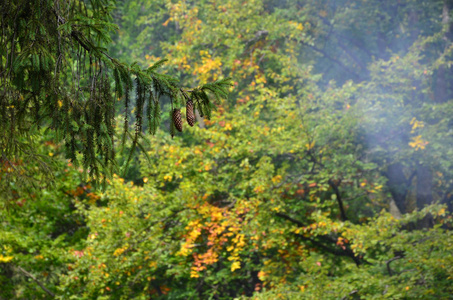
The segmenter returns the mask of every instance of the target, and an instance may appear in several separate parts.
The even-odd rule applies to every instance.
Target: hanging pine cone
[[[193,101],[192,100],[188,100],[186,104],[186,115],[187,123],[191,126],[193,126],[195,122],[194,107]]]
[[[174,124],[176,129],[180,132],[182,132],[182,122],[181,113],[179,109],[174,109],[172,115]]]

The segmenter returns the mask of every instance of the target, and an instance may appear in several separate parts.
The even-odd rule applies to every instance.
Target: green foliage
[[[31,299],[36,297],[45,298],[52,294],[56,294],[61,274],[67,273],[67,264],[71,259],[75,250],[82,249],[89,230],[86,226],[84,217],[79,213],[74,205],[81,199],[90,199],[96,196],[90,193],[90,187],[81,181],[81,173],[67,162],[57,159],[53,159],[56,170],[54,184],[35,183],[36,187],[28,192],[17,188],[13,189],[15,197],[7,203],[7,209],[0,210],[0,221],[2,225],[0,232],[0,273],[1,297],[7,299]],[[45,156],[62,151],[62,147],[55,144],[50,141],[42,139],[44,145],[35,150],[36,155]],[[47,289],[47,293],[36,284],[35,279]]]

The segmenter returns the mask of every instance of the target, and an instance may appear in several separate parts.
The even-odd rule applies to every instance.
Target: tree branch
[[[347,55],[358,64],[362,71],[367,69],[366,68],[366,67],[360,59],[355,55],[348,48],[341,40],[342,39],[337,39],[338,44]]]
[[[30,273],[25,270],[21,267],[20,266],[16,266],[16,268],[22,272],[22,273],[36,282],[41,288],[44,291],[52,297],[54,298],[55,296],[55,294],[44,286],[41,282],[37,280],[37,278]]]
[[[86,42],[82,40],[81,35],[81,33],[75,30],[72,30],[71,35],[87,52],[91,52],[92,51],[92,47],[88,46]],[[53,8],[53,11],[56,17],[59,24],[62,25],[66,23],[66,19],[60,16],[55,8]],[[113,64],[115,61],[116,60],[109,55],[109,54],[104,51],[99,51],[108,58]]]
[[[353,290],[353,291],[348,294],[348,295],[343,297],[342,299],[341,297],[341,300],[345,300],[349,298],[349,296],[351,296],[358,293],[358,290]]]
[[[337,40],[343,39],[347,40],[351,43],[357,48],[361,50],[367,54],[370,58],[373,56],[371,52],[367,49],[362,41],[349,35],[345,35],[340,33],[334,29],[333,29],[331,33],[337,38]],[[331,22],[328,19],[324,17],[320,17],[320,18],[326,26],[332,26]]]
[[[398,260],[404,258],[404,256],[398,255],[400,256],[395,256],[395,257],[387,261],[386,262],[387,269],[389,274],[389,276],[392,276],[393,275],[392,272],[390,265],[390,263],[396,260]]]
[[[280,213],[276,212],[278,213],[275,213],[276,215],[297,225],[300,227],[305,227],[306,225],[299,221],[287,215]]]
[[[314,50],[315,51],[321,54],[328,59],[332,61],[338,65],[343,69],[352,75],[355,79],[360,81],[362,80],[360,76],[351,70],[340,61],[334,58],[329,55],[323,50],[304,42],[301,42],[302,44],[307,46]]]
[[[337,200],[339,207],[341,215],[342,221],[347,221],[348,219],[345,213],[342,200],[338,187],[333,181],[334,180],[329,179],[328,183],[333,189],[336,195]]]
[[[355,262],[357,266],[361,265],[362,263],[371,264],[362,258],[357,257],[354,253],[350,248],[342,249],[335,249],[328,246],[324,243],[300,234],[293,234],[303,240],[309,242],[315,246],[327,252],[337,256],[342,256],[351,258]],[[282,213],[275,213],[276,215],[297,225],[301,227],[305,227],[305,224],[289,216]],[[331,243],[335,244],[335,241],[330,238],[326,235],[320,235],[316,237],[321,239],[327,243]]]

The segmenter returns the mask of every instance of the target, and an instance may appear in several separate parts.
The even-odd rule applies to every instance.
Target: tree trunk
[[[425,165],[419,164],[416,171],[417,181],[416,179],[417,184],[416,191],[417,191],[416,195],[417,207],[420,210],[426,206],[432,204],[433,200],[432,189],[432,184],[433,178],[431,170]],[[428,228],[432,226],[432,215],[427,215],[424,219],[420,221],[419,228]]]
[[[403,167],[401,163],[397,163],[389,166],[386,175],[388,179],[388,185],[392,196],[394,201],[394,204],[401,214],[405,214],[407,212],[406,207],[406,203],[405,203],[408,187],[408,183],[406,178],[403,172]]]

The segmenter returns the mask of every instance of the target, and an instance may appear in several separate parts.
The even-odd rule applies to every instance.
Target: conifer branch
[[[66,155],[75,165],[79,165],[78,159],[85,170],[89,170],[90,177],[96,180],[103,174],[111,174],[116,166],[114,145],[116,100],[124,99],[124,131],[119,145],[124,151],[126,142],[130,136],[133,144],[131,151],[140,146],[142,138],[143,122],[147,121],[150,133],[155,134],[160,122],[160,96],[164,95],[169,96],[177,109],[189,99],[193,98],[195,107],[209,118],[214,107],[207,92],[216,99],[226,98],[231,84],[229,78],[190,89],[183,88],[177,78],[157,72],[166,60],[160,60],[147,69],[143,69],[136,63],[129,65],[121,62],[110,55],[104,47],[105,43],[111,41],[107,33],[115,27],[109,22],[110,12],[103,7],[103,1],[92,1],[88,4],[81,2],[71,10],[63,10],[56,1],[44,0],[39,2],[27,1],[14,5],[8,2],[0,6],[4,10],[4,15],[14,19],[19,15],[26,20],[20,24],[1,21],[2,39],[7,40],[6,45],[1,48],[6,67],[0,70],[1,93],[10,95],[0,102],[0,120],[4,131],[9,137],[26,135],[29,127],[23,125],[39,126],[44,124],[56,132],[58,140],[64,140]],[[6,149],[5,155],[11,156],[21,152],[20,148],[14,147],[15,139],[3,139],[1,146]],[[41,29],[34,32],[17,27],[28,23],[37,25]],[[130,135],[132,103],[134,103],[134,122],[135,134]],[[114,82],[114,91],[110,91],[110,80]],[[87,5],[94,14],[88,14]],[[129,152],[127,164],[132,154]],[[18,101],[24,97],[27,101]],[[134,91],[134,99],[130,93]]]

